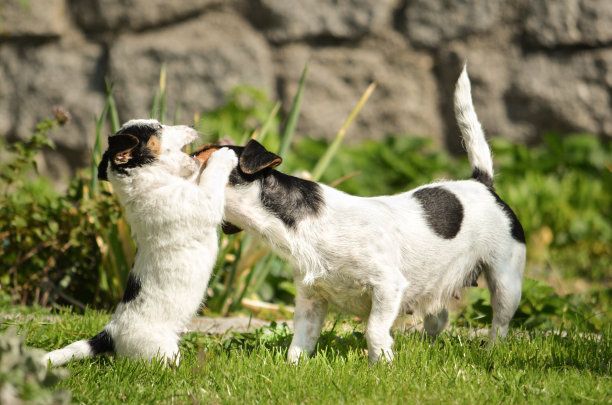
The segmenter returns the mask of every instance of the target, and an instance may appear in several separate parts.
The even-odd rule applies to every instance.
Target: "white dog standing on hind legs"
[[[325,185],[286,175],[273,169],[281,163],[281,159],[253,140],[244,147],[209,145],[194,154],[204,162],[213,150],[231,147],[239,156],[239,164],[231,174],[226,199],[224,232],[229,233],[245,230],[262,238],[278,253],[293,263],[297,294],[294,320],[295,334],[288,352],[289,361],[296,362],[303,356],[314,351],[330,303],[367,320],[366,336],[370,361],[393,360],[391,328],[399,313],[414,313],[424,317],[424,332],[431,337],[438,335],[448,324],[447,304],[466,287],[474,285],[480,273],[484,272],[491,295],[493,320],[489,335],[489,345],[507,335],[510,321],[519,305],[526,250],[523,230],[516,216],[495,192],[493,185],[493,169],[491,153],[473,107],[469,80],[465,68],[458,81],[455,93],[455,111],[472,170],[471,180],[437,182],[397,195],[366,198],[349,195]]]
[[[135,261],[127,282],[125,293],[109,323],[93,338],[76,342],[47,354],[43,360],[54,365],[107,352],[113,352],[119,355],[149,360],[159,356],[173,366],[179,362],[179,336],[201,304],[218,252],[218,240],[217,229],[223,218],[225,189],[230,172],[237,165],[237,157],[231,149],[215,152],[202,172],[199,162],[180,150],[197,138],[197,131],[187,126],[165,126],[154,120],[133,120],[126,123],[117,133],[109,138],[109,146],[98,167],[98,177],[111,183],[123,208],[137,246]]]

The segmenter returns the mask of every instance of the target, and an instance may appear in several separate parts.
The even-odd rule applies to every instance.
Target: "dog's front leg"
[[[296,303],[294,318],[294,336],[288,352],[288,360],[293,363],[298,363],[300,357],[310,355],[314,350],[323,325],[328,306],[327,301],[320,297],[308,291],[307,288],[301,287],[298,282],[297,290]]]
[[[408,283],[403,276],[399,275],[395,279],[391,279],[372,288],[372,305],[367,324],[366,337],[368,348],[368,356],[371,362],[375,363],[382,359],[392,363],[394,357],[392,349],[393,339],[390,334],[390,330],[398,314],[402,301],[403,295]]]
[[[238,162],[235,152],[227,148],[222,148],[212,154],[199,178],[199,187],[204,191],[209,205],[208,210],[219,215],[219,222],[223,216],[224,203],[224,198],[225,188],[229,180],[229,175]]]

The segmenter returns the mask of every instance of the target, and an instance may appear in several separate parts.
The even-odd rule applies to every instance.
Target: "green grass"
[[[515,333],[505,343],[486,351],[482,338],[470,338],[466,331],[446,331],[433,346],[421,340],[417,334],[396,334],[396,362],[369,366],[362,323],[354,324],[341,319],[334,329],[326,328],[320,339],[317,354],[296,367],[286,362],[286,351],[293,333],[282,324],[247,334],[236,334],[219,337],[188,333],[181,342],[182,359],[179,368],[165,368],[159,363],[149,363],[105,356],[69,363],[70,375],[57,385],[56,389],[70,390],[76,403],[241,403],[479,403],[494,401],[502,403],[541,403],[610,402],[612,391],[610,371],[612,352],[611,327],[605,328],[600,335],[581,334],[570,328],[566,337],[535,331]],[[29,310],[30,320],[4,322],[0,331],[10,324],[17,324],[28,345],[49,350],[96,333],[109,319],[109,314],[90,310],[79,316],[64,309],[58,322],[51,322],[42,317],[48,312]]]

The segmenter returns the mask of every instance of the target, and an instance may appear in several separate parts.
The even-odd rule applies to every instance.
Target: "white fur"
[[[293,362],[314,350],[329,304],[333,304],[345,311],[368,319],[366,335],[369,357],[374,362],[382,358],[393,359],[390,329],[399,314],[412,311],[425,317],[425,332],[433,338],[448,325],[447,304],[463,287],[478,266],[482,266],[491,291],[494,315],[489,344],[506,335],[509,323],[519,303],[525,258],[525,245],[513,239],[510,231],[511,222],[486,186],[474,180],[433,183],[455,194],[464,209],[460,232],[452,239],[441,238],[428,226],[423,208],[413,194],[421,188],[397,195],[368,198],[352,196],[322,184],[324,205],[321,213],[301,219],[292,230],[261,204],[260,197],[260,181],[229,187],[226,193],[226,221],[260,236],[280,254],[292,262],[297,290],[295,317],[295,335],[288,352],[288,359]],[[457,116],[472,168],[493,177],[493,170],[490,152],[472,105],[469,82],[465,69],[458,82],[455,101]]]
[[[229,174],[238,161],[235,153],[228,149],[217,151],[211,157],[205,170],[199,174],[199,163],[181,151],[182,147],[196,139],[197,131],[185,126],[162,126],[155,120],[131,120],[123,128],[133,125],[149,125],[158,127],[161,140],[161,153],[155,161],[140,167],[128,169],[127,175],[117,173],[108,167],[108,178],[119,198],[137,245],[137,253],[131,274],[140,278],[141,289],[133,301],[119,303],[113,317],[104,329],[113,339],[115,352],[121,356],[149,359],[159,356],[172,364],[179,364],[178,340],[181,333],[200,305],[218,254],[217,228],[222,220],[224,205],[224,191]],[[92,356],[90,344],[84,340],[47,354],[44,360],[55,366],[74,359]]]

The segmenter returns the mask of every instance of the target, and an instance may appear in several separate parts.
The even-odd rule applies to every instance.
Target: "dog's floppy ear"
[[[282,158],[279,156],[265,149],[260,143],[255,140],[251,139],[244,148],[240,156],[239,163],[240,169],[247,174],[254,174],[266,168],[274,168],[282,163]]]
[[[132,157],[132,150],[139,144],[139,140],[136,136],[128,134],[121,134],[109,137],[109,146],[108,150],[109,156],[115,164],[120,165],[127,163]]]
[[[106,151],[103,155],[97,169],[98,173],[97,174],[97,178],[100,180],[108,181],[107,170],[109,160],[108,155],[108,151]]]
[[[129,134],[109,136],[109,145],[108,149],[105,151],[99,164],[97,178],[100,180],[108,181],[107,169],[109,161],[112,159],[115,164],[121,164],[125,163],[131,159],[131,151],[138,145],[139,141],[135,136]]]

